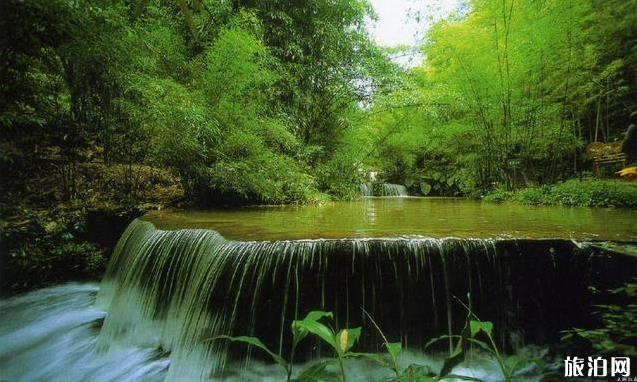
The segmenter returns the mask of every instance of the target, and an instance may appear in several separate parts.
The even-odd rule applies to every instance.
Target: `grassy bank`
[[[582,180],[572,179],[561,183],[527,188],[513,192],[502,190],[496,190],[484,196],[483,200],[489,202],[500,202],[509,201],[532,205],[557,205],[587,207],[604,207],[637,208],[637,184],[615,180],[586,179]]]

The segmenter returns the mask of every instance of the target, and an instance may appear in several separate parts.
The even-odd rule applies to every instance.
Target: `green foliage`
[[[488,321],[482,321],[463,303],[468,312],[465,325],[460,335],[443,335],[433,339],[426,344],[425,349],[440,341],[457,341],[449,355],[445,358],[441,370],[436,374],[427,366],[413,364],[404,369],[399,368],[397,361],[403,349],[400,342],[390,342],[371,316],[364,311],[383,339],[386,354],[352,352],[352,348],[360,337],[361,328],[335,330],[321,321],[334,317],[331,312],[315,311],[308,313],[304,319],[292,321],[292,344],[290,360],[288,361],[272,351],[256,337],[233,337],[224,335],[215,337],[211,340],[230,340],[259,348],[270,356],[272,360],[286,370],[288,382],[311,382],[346,381],[345,358],[362,358],[368,360],[381,367],[391,370],[395,375],[386,382],[433,382],[449,378],[470,381],[481,381],[480,379],[452,374],[453,369],[464,362],[469,353],[476,347],[490,355],[497,361],[505,381],[513,381],[520,371],[531,363],[541,365],[540,360],[530,360],[517,355],[509,356],[501,354],[494,339],[493,324]],[[312,364],[304,370],[300,371],[296,378],[292,378],[294,356],[297,345],[310,334],[331,348],[336,357]],[[338,363],[341,375],[336,375],[327,368],[331,363]]]
[[[336,332],[328,326],[320,322],[323,319],[332,317],[332,312],[312,311],[304,319],[292,321],[291,329],[293,338],[290,361],[286,361],[283,357],[273,352],[256,337],[233,337],[224,335],[215,337],[211,340],[224,339],[245,344],[259,348],[268,354],[274,361],[285,369],[287,376],[287,381],[306,382],[339,380],[333,374],[326,370],[329,361],[315,364],[300,373],[298,378],[292,379],[294,355],[296,348],[301,341],[311,334],[328,344],[334,352],[341,371],[340,381],[346,382],[346,378],[343,359],[356,355],[350,351],[360,336],[361,328],[343,329]]]
[[[10,216],[9,220],[3,223],[1,240],[7,245],[7,262],[3,270],[2,291],[16,291],[27,290],[46,285],[72,280],[81,280],[97,278],[102,274],[106,264],[105,253],[93,244],[84,240],[85,230],[85,212],[80,209],[60,207],[52,213],[19,208],[3,212],[6,216]]]
[[[367,170],[379,171],[384,182],[404,184],[412,191],[430,195],[470,195],[497,187],[510,189],[522,179],[535,184],[551,183],[572,176],[582,164],[581,149],[586,142],[619,139],[627,115],[636,105],[630,89],[635,87],[637,67],[632,31],[635,1],[472,1],[464,13],[438,22],[430,31],[422,48],[428,59],[419,67],[405,70],[391,64],[387,56],[405,47],[382,50],[369,39],[364,22],[375,15],[368,1],[361,0],[281,1],[149,1],[117,2],[9,0],[0,5],[3,64],[0,70],[0,127],[7,138],[1,145],[0,170],[56,178],[63,188],[61,199],[81,199],[86,192],[77,181],[77,164],[98,161],[110,164],[137,164],[167,168],[179,176],[188,200],[201,204],[305,202],[321,198],[321,192],[343,199],[353,198]],[[34,188],[29,177],[17,177],[8,182],[12,192],[23,194]],[[615,13],[625,15],[620,22],[613,21]]]
[[[398,88],[378,97],[368,114],[365,130],[374,152],[364,163],[395,183],[413,185],[412,191],[426,190],[429,195],[469,195],[498,187],[510,190],[522,182],[529,184],[551,183],[574,176],[583,165],[582,148],[587,142],[620,140],[628,124],[628,115],[636,106],[634,97],[628,101],[631,85],[634,89],[637,70],[634,51],[634,33],[628,25],[634,12],[617,24],[610,21],[616,12],[636,8],[637,1],[590,2],[586,0],[548,1],[487,0],[470,2],[462,14],[453,14],[430,29],[423,47],[426,59],[421,66],[409,70]]]
[[[619,181],[590,179],[580,180],[573,179],[558,184],[526,188],[514,193],[501,190],[497,190],[485,196],[484,200],[490,202],[500,202],[508,200],[534,205],[557,205],[587,207],[604,207],[637,208],[637,188],[635,184]]]
[[[513,199],[514,193],[503,189],[501,187],[490,192],[482,198],[485,202],[498,203],[504,202]]]
[[[493,325],[490,321],[482,321],[472,312],[470,308],[460,301],[467,311],[467,316],[464,327],[460,335],[444,335],[433,339],[425,346],[428,347],[442,340],[457,340],[456,345],[445,360],[439,374],[439,378],[443,378],[451,375],[453,368],[462,363],[470,352],[471,346],[475,346],[493,357],[499,365],[502,377],[505,382],[515,380],[516,374],[530,363],[541,364],[541,360],[529,360],[517,355],[508,356],[501,353],[494,338]]]
[[[369,357],[375,362],[381,366],[392,370],[397,378],[400,378],[402,375],[397,363],[397,359],[399,355],[402,351],[402,344],[399,342],[389,342],[387,338],[371,315],[366,311],[364,311],[365,315],[368,317],[383,339],[385,348],[389,356],[389,362],[385,361],[383,358],[376,355],[364,354]]]
[[[280,356],[269,349],[258,338],[245,336],[233,337],[225,335],[221,335],[213,338],[215,340],[223,339],[228,340],[234,342],[238,342],[243,343],[247,345],[256,347],[262,350],[268,354],[272,359],[275,362],[287,370],[291,365]]]
[[[633,357],[637,356],[637,305],[633,303],[637,295],[637,283],[632,282],[607,292],[611,300],[621,301],[617,304],[595,305],[596,314],[600,316],[600,327],[588,329],[576,328],[566,332],[564,339],[581,338],[588,342],[588,343],[597,354],[606,355],[616,355]]]
[[[151,125],[158,140],[158,156],[162,163],[174,169],[180,175],[188,197],[202,204],[210,204],[210,201],[283,203],[309,200],[316,191],[312,179],[292,156],[300,145],[288,129],[284,120],[267,109],[271,101],[270,86],[279,77],[265,48],[254,35],[244,30],[231,27],[221,31],[215,41],[193,65],[195,72],[194,85],[188,86],[169,78],[160,80],[142,76],[134,86],[144,101],[143,107],[138,113],[141,122]]]
[[[368,39],[363,23],[372,11],[366,1],[355,0],[307,2],[300,3],[252,1],[232,2],[210,0],[198,2],[154,1],[113,2],[12,0],[2,3],[2,36],[2,52],[8,59],[1,68],[0,125],[9,139],[2,144],[1,169],[57,178],[64,187],[62,199],[79,199],[85,191],[77,181],[77,164],[102,160],[108,164],[140,164],[171,169],[180,179],[188,200],[199,204],[307,202],[324,198],[321,191],[343,198],[352,198],[357,180],[350,176],[356,167],[352,146],[344,144],[346,133],[353,125],[359,102],[369,98],[370,86],[380,86],[383,76],[393,69],[386,56]],[[33,188],[29,179],[11,181],[11,191],[21,195]],[[62,176],[39,164],[55,160]]]

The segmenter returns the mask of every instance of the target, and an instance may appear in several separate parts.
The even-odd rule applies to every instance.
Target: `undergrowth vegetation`
[[[72,213],[68,214],[58,210],[58,217],[54,218],[42,212],[21,209],[14,212],[14,222],[4,225],[2,232],[2,241],[8,244],[7,250],[6,269],[12,271],[2,275],[2,286],[13,290],[22,290],[49,284],[59,283],[79,275],[86,275],[96,277],[103,271],[105,264],[102,253],[94,244],[81,240],[81,236],[84,232],[85,224],[78,214]]]
[[[291,324],[292,344],[289,357],[285,358],[270,349],[258,338],[245,336],[235,337],[223,335],[212,338],[211,340],[227,340],[258,348],[270,356],[273,362],[285,369],[286,382],[347,382],[346,359],[355,358],[366,360],[377,367],[389,370],[394,375],[383,382],[432,382],[448,379],[480,382],[480,379],[464,375],[454,374],[454,368],[462,364],[473,351],[486,352],[498,365],[504,382],[514,381],[524,368],[530,365],[541,366],[542,361],[537,359],[527,359],[517,355],[507,356],[500,351],[494,339],[493,326],[492,322],[480,320],[467,306],[463,304],[467,311],[465,325],[459,335],[445,335],[432,339],[425,346],[425,350],[442,341],[456,344],[444,360],[440,370],[435,370],[428,365],[412,364],[405,368],[398,367],[398,358],[404,350],[400,342],[390,342],[371,316],[365,313],[379,333],[383,341],[384,354],[357,352],[352,350],[361,335],[361,327],[351,328],[335,329],[324,321],[333,317],[332,312],[315,311],[309,312],[303,320],[296,320]],[[334,356],[315,363],[299,371],[294,370],[295,353],[299,343],[309,337],[310,335],[320,342],[329,346]],[[336,365],[336,371],[329,366]]]
[[[597,355],[610,356],[637,357],[637,306],[635,302],[637,295],[637,282],[632,281],[609,291],[600,292],[609,303],[593,305],[594,312],[599,320],[599,326],[590,328],[578,328],[565,332],[564,340],[583,339],[591,350]]]
[[[527,188],[514,192],[498,189],[486,195],[483,199],[488,202],[497,202],[512,201],[532,205],[556,205],[586,207],[610,207],[637,208],[637,184],[622,181],[590,179],[580,180],[573,179],[560,183]]]

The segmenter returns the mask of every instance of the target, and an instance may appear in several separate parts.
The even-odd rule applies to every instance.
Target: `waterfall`
[[[0,316],[0,376],[3,381],[44,382],[161,382],[166,380],[173,356],[169,353],[153,347],[140,345],[116,346],[109,352],[100,351],[97,339],[102,322],[107,313],[94,307],[97,286],[90,284],[69,284],[40,290],[0,302],[0,308],[4,314]],[[203,379],[212,382],[264,382],[285,381],[285,374],[279,366],[253,360],[249,363],[239,362],[228,366],[224,374]],[[389,371],[373,367],[362,360],[351,359],[347,364],[348,380],[354,382],[384,381],[390,377]],[[456,368],[456,373],[473,376],[487,382],[500,382],[498,366],[487,359]],[[415,362],[434,368],[439,367],[440,359],[421,353],[405,350],[398,360],[399,367],[404,368]],[[190,364],[196,370],[203,368],[209,360],[202,360],[201,364]],[[186,374],[173,379],[183,382],[192,380]],[[310,365],[296,365],[300,370]]]
[[[390,339],[416,351],[436,335],[461,331],[467,311],[456,301],[470,294],[472,310],[483,319],[494,322],[499,343],[507,349],[515,345],[515,336],[533,344],[559,341],[560,330],[581,324],[587,315],[591,285],[601,288],[627,279],[637,271],[633,259],[600,257],[568,240],[473,239],[409,237],[378,239],[355,239],[231,242],[212,230],[191,229],[172,231],[157,230],[150,222],[135,219],[121,237],[99,289],[94,286],[59,289],[56,295],[66,295],[63,305],[43,292],[30,306],[33,317],[17,313],[0,321],[0,373],[17,376],[51,372],[47,367],[20,370],[33,359],[49,359],[66,350],[67,358],[53,361],[84,370],[86,376],[43,380],[131,380],[204,381],[245,356],[259,357],[242,347],[208,339],[220,334],[257,336],[278,353],[287,354],[290,344],[289,328],[292,320],[303,317],[310,310],[333,311],[337,328],[362,326],[364,334],[356,348],[363,351],[382,351],[382,341],[362,311],[368,311]],[[317,359],[323,350],[308,340],[298,350],[298,361]],[[0,306],[5,313],[19,310],[6,303]],[[32,308],[46,301],[47,308],[35,313]],[[27,381],[42,380],[35,378],[15,378]],[[18,329],[24,323],[28,328]]]
[[[139,347],[122,349],[109,355],[100,355],[96,343],[98,330],[107,313],[94,306],[95,298],[98,289],[96,285],[88,284],[69,284],[40,290],[0,302],[0,380],[13,381],[41,381],[54,382],[85,381],[102,382],[113,381],[124,382],[131,381],[160,382],[164,380],[170,360],[153,347]]]
[[[360,190],[361,196],[367,197],[372,196],[400,197],[409,196],[406,188],[404,185],[387,183],[361,183],[360,186]]]
[[[360,190],[361,196],[367,197],[372,196],[373,196],[372,189],[372,184],[370,183],[364,183],[360,184]]]
[[[273,349],[285,354],[289,346],[289,328],[291,321],[317,309],[335,312],[336,327],[364,326],[367,331],[360,348],[377,351],[380,342],[361,309],[368,311],[390,337],[401,340],[406,346],[420,346],[436,335],[461,329],[466,312],[454,300],[471,294],[473,307],[480,316],[493,321],[502,333],[517,331],[536,339],[555,339],[559,329],[583,316],[588,296],[586,280],[581,276],[590,264],[587,257],[575,254],[572,241],[559,241],[550,244],[553,249],[512,240],[442,239],[423,238],[359,239],[236,242],[227,240],[214,231],[193,229],[174,231],[157,230],[151,223],[138,220],[132,223],[120,240],[97,298],[99,308],[109,312],[99,336],[99,346],[105,350],[117,343],[151,346],[170,353],[171,363],[167,380],[200,380],[223,367],[228,355],[227,343],[204,341],[218,334],[258,336]],[[319,356],[309,347],[304,350],[307,357]]]
[[[387,183],[383,183],[382,186],[382,195],[380,196],[386,196],[401,197],[408,196],[408,193],[406,188],[404,185]]]

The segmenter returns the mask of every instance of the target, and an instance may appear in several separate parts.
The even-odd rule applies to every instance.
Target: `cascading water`
[[[380,196],[386,196],[401,197],[408,196],[408,193],[406,188],[404,185],[387,183],[383,183],[382,186],[382,195]]]
[[[388,337],[418,351],[434,335],[460,331],[466,312],[454,299],[465,299],[470,292],[472,309],[483,319],[494,321],[502,346],[509,347],[525,341],[544,343],[559,339],[559,331],[579,323],[585,317],[590,285],[602,287],[610,280],[617,281],[635,272],[634,264],[620,259],[598,261],[597,257],[567,240],[550,241],[407,238],[231,242],[211,230],[161,231],[149,223],[136,219],[121,237],[99,291],[95,286],[64,286],[2,302],[2,310],[12,312],[0,320],[0,374],[24,381],[138,380],[197,381],[209,380],[230,363],[245,356],[244,348],[230,347],[226,342],[206,340],[220,334],[256,336],[282,354],[288,354],[290,322],[316,309],[334,312],[336,327],[364,326],[359,350],[379,351],[382,343],[362,311],[370,312]],[[300,351],[301,360],[321,357],[321,350],[308,342]],[[64,369],[51,370],[52,364]]]
[[[364,183],[360,184],[360,190],[361,196],[366,197],[368,197],[373,196],[372,187],[373,187],[371,183]]]
[[[163,381],[169,364],[169,359],[154,347],[122,347],[108,355],[101,353],[97,346],[97,337],[104,319],[108,314],[94,306],[98,286],[90,284],[69,284],[41,290],[0,302],[0,380],[5,381],[44,381],[48,382],[87,381],[101,382],[110,381]]]
[[[409,195],[405,186],[404,185],[387,183],[361,183],[360,186],[360,192],[361,196],[367,197],[374,196],[397,197],[404,197]]]

